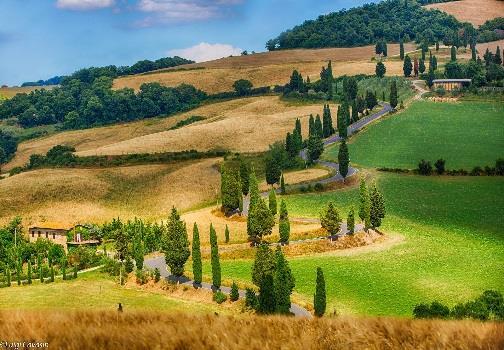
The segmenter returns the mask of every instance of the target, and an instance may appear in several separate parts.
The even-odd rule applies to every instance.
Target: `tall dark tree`
[[[339,147],[338,158],[339,172],[344,179],[345,179],[348,174],[349,168],[349,161],[350,163],[349,156],[348,147],[344,139]]]
[[[367,90],[369,91],[366,91],[366,96],[365,100],[366,108],[371,110],[372,109],[378,104],[377,98],[375,94],[371,91]]]
[[[268,202],[269,208],[273,216],[275,216],[277,213],[277,204],[276,193],[274,189],[271,189],[268,196]]]
[[[413,67],[410,56],[408,55],[406,55],[404,59],[403,68],[404,76],[406,77],[410,77],[413,69]]]
[[[184,272],[184,266],[190,255],[189,244],[185,222],[181,221],[180,216],[176,209],[173,206],[165,232],[162,238],[162,250],[165,255],[165,260],[172,274],[176,276],[182,276]]]
[[[403,60],[404,60],[405,51],[404,50],[404,46],[403,39],[401,38],[399,43],[400,47],[400,59]]]
[[[226,214],[234,211],[239,208],[240,202],[240,198],[242,195],[242,188],[240,178],[240,174],[236,171],[226,164],[223,164],[221,168],[221,193],[222,209]]]
[[[256,249],[254,262],[252,268],[252,281],[255,285],[259,287],[267,275],[272,275],[274,274],[276,262],[274,253],[267,244],[261,244]]]
[[[258,309],[259,313],[264,314],[271,314],[275,313],[276,309],[276,304],[274,282],[273,275],[268,273],[261,282],[259,288],[259,292],[258,303],[259,301]]]
[[[503,60],[502,60],[500,47],[498,46],[497,46],[495,55],[494,56],[494,63],[498,65],[502,65]]]
[[[425,63],[423,59],[422,58],[419,62],[419,70],[420,74],[423,74],[425,72],[426,68]]]
[[[353,101],[351,108],[351,117],[350,124],[354,123],[354,122],[358,121],[359,118],[358,115],[357,101],[355,101],[357,100]]]
[[[292,91],[304,92],[304,82],[301,74],[296,70],[294,70],[291,76],[289,86]]]
[[[312,163],[317,160],[319,159],[323,152],[324,148],[322,139],[317,135],[313,135],[309,137],[308,142],[307,148],[308,152],[308,156],[310,163]]]
[[[323,137],[326,138],[332,135],[335,131],[333,126],[331,113],[329,105],[324,105],[323,120]]]
[[[382,78],[383,78],[386,72],[386,68],[383,62],[379,61],[376,65],[375,72],[377,77]]]
[[[286,193],[286,190],[284,176],[282,172],[280,183],[280,192],[282,195]]]
[[[215,230],[212,224],[210,226],[210,234],[211,256],[212,278],[212,284],[215,288],[219,289],[221,285],[221,268],[220,263],[218,246],[217,237]]]
[[[279,217],[279,231],[280,243],[284,244],[288,244],[290,236],[290,225],[287,208],[285,201],[282,199],[281,201]]]
[[[272,229],[275,223],[273,216],[270,210],[262,198],[258,198],[258,199],[254,205],[250,204],[249,214],[247,220],[247,224],[249,240],[251,243],[256,244],[261,242],[263,237],[272,233]]]
[[[381,221],[385,216],[385,205],[384,201],[383,196],[379,190],[377,189],[376,184],[373,184],[370,197],[371,204],[370,211],[370,219],[372,227],[376,228],[381,226]]]
[[[229,243],[230,239],[230,233],[228,225],[226,223],[225,230],[225,243]]]
[[[272,185],[276,183],[279,183],[282,171],[281,164],[278,163],[278,159],[276,159],[272,155],[268,155],[266,156],[265,167],[265,171],[266,181],[268,185]]]
[[[315,316],[319,317],[323,316],[326,310],[326,291],[325,280],[324,275],[322,270],[319,266],[317,269],[316,286],[316,290],[314,296],[314,310]]]
[[[276,313],[283,314],[289,314],[291,305],[290,296],[294,288],[295,284],[294,278],[288,263],[284,256],[280,247],[278,246],[275,254],[276,258],[276,263],[273,281],[275,298],[276,305],[275,309]]]
[[[314,130],[317,136],[321,138],[323,138],[324,137],[323,132],[323,127],[322,122],[320,117],[321,116],[317,114],[315,119],[314,126]]]
[[[308,132],[309,137],[313,135],[316,135],[315,126],[315,120],[312,114],[310,114],[309,121],[309,134]]]
[[[348,105],[345,101],[338,109],[337,121],[338,133],[340,137],[345,138],[349,135],[348,134],[347,126],[348,128],[349,110]]]
[[[329,202],[327,209],[322,213],[320,219],[322,228],[324,228],[328,232],[331,237],[337,235],[340,229],[341,219],[338,212],[337,208],[335,208],[333,203]]]
[[[352,207],[349,212],[349,213],[347,217],[347,229],[349,233],[349,234],[353,234],[355,229],[355,215],[353,207]]]
[[[248,194],[249,190],[249,186],[250,168],[249,164],[246,162],[241,158],[240,159],[240,170],[239,168],[241,182],[242,192],[242,194],[246,196]]]
[[[359,202],[359,215],[360,219],[364,222],[366,230],[371,225],[370,218],[370,213],[371,203],[368,189],[366,184],[364,178],[360,179]]]
[[[457,48],[454,46],[452,46],[451,49],[451,61],[456,61],[457,59]]]
[[[397,84],[395,80],[393,81],[392,82],[390,92],[390,104],[393,109],[395,109],[398,104],[398,95]]]
[[[200,284],[202,281],[202,261],[201,256],[200,239],[198,227],[195,222],[193,228],[192,251],[192,256],[193,278],[196,284]]]

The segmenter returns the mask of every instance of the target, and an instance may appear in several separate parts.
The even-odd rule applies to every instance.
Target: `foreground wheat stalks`
[[[504,324],[491,322],[420,320],[377,318],[347,318],[306,320],[289,317],[261,317],[245,315],[238,317],[227,317],[214,315],[198,316],[152,312],[127,312],[121,313],[106,311],[73,312],[41,311],[6,311],[0,313],[0,341],[19,342],[35,341],[47,343],[51,349],[270,349],[504,349]]]

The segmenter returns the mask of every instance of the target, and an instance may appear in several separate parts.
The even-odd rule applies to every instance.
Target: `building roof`
[[[437,79],[433,80],[433,83],[451,83],[462,82],[460,83],[467,82],[469,83],[473,80],[469,79]]]

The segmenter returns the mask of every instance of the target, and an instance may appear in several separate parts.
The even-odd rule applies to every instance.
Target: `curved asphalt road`
[[[198,288],[215,291],[215,287],[209,283],[204,282],[198,285],[193,281],[185,277],[178,278],[174,276],[169,274],[167,265],[165,261],[164,256],[154,258],[146,259],[144,263],[148,268],[153,269],[158,268],[160,272],[162,277],[168,280],[168,281],[177,282],[183,285],[192,286]],[[304,308],[296,304],[292,303],[290,309],[292,314],[297,317],[312,318],[312,316],[310,312]],[[221,286],[220,290],[225,293],[229,295],[231,291],[230,287]],[[239,290],[239,294],[241,298],[245,297],[245,290]]]

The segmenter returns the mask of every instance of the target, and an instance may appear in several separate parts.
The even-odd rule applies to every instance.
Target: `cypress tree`
[[[408,55],[406,55],[404,59],[403,68],[404,76],[406,77],[410,77],[413,69],[413,67],[410,56]]]
[[[370,208],[371,204],[369,194],[364,178],[361,178],[360,182],[359,205],[359,215],[360,219],[365,223],[366,230],[370,225]]]
[[[347,229],[349,233],[349,234],[353,234],[355,229],[355,216],[353,207],[352,207],[349,212],[347,219]]]
[[[320,115],[317,114],[316,119],[315,117],[314,128],[316,133],[318,137],[322,138],[324,137],[323,130],[323,126],[321,120]]]
[[[404,60],[404,53],[405,55],[404,49],[404,45],[402,37],[400,40],[399,46],[400,44],[400,59],[403,60]]]
[[[390,104],[393,109],[395,109],[398,104],[398,94],[396,80],[392,81],[390,93]]]
[[[276,265],[274,274],[274,278],[273,282],[276,306],[275,311],[280,314],[290,314],[290,304],[291,306],[290,296],[295,285],[294,278],[288,263],[283,254],[280,247],[277,247],[276,254]]]
[[[263,236],[272,234],[272,229],[275,224],[273,216],[270,210],[263,199],[259,198],[255,204],[249,208],[249,214],[247,220],[247,225],[249,240],[251,242],[254,244],[260,243],[263,237]]]
[[[27,275],[28,280],[28,284],[32,284],[32,267],[30,259],[28,262],[28,277]]]
[[[39,263],[39,279],[42,284],[44,281],[43,268],[42,264]]]
[[[351,123],[358,121],[358,112],[357,103],[356,101],[357,100],[353,101],[351,111],[352,114],[351,119]]]
[[[239,208],[240,197],[242,194],[242,188],[240,178],[240,174],[234,171],[224,164],[221,168],[221,187],[222,209],[226,214],[235,210]]]
[[[166,263],[169,267],[172,274],[176,276],[182,276],[184,272],[184,266],[190,255],[189,244],[186,226],[184,222],[180,220],[180,216],[176,209],[173,206],[169,220],[167,224],[167,228],[162,238],[161,247],[164,254]]]
[[[299,118],[297,118],[295,124],[295,131],[296,131],[298,135],[302,136],[301,122]]]
[[[316,290],[314,296],[314,309],[316,317],[322,317],[326,310],[326,291],[324,275],[322,270],[319,266],[317,269],[316,286]]]
[[[273,314],[276,309],[276,305],[274,285],[273,277],[270,273],[262,279],[259,289],[259,296],[258,300],[259,304],[258,311],[263,314]]]
[[[265,165],[265,173],[266,181],[268,185],[272,185],[279,182],[280,181],[281,171],[281,166],[276,158],[272,156],[268,153],[266,156]]]
[[[324,138],[326,138],[330,136],[334,133],[334,126],[333,128],[331,113],[329,105],[324,105],[323,122],[323,134]]]
[[[340,146],[338,154],[339,170],[339,172],[343,178],[344,179],[345,179],[348,173],[349,167],[349,154],[347,145],[345,141],[346,140],[343,140]]]
[[[322,228],[325,228],[331,237],[339,233],[341,220],[338,211],[334,206],[332,202],[329,202],[327,209],[322,214],[320,219]]]
[[[78,269],[77,264],[74,265],[73,274],[73,278],[76,279],[77,279],[78,273]]]
[[[274,189],[271,189],[269,193],[269,208],[273,216],[275,216],[277,213],[277,205],[276,194]]]
[[[419,71],[422,75],[425,72],[426,68],[425,64],[424,59],[421,59],[419,62]]]
[[[63,280],[67,280],[66,271],[66,263],[63,263],[62,266],[62,270]]]
[[[371,206],[370,207],[370,221],[373,228],[381,227],[381,221],[385,216],[385,205],[383,197],[380,191],[377,189],[376,184],[373,184],[370,197]]]
[[[193,276],[195,284],[201,284],[202,280],[202,261],[201,256],[200,239],[198,226],[195,222],[193,228],[192,251],[192,260]]]
[[[8,265],[5,269],[5,270],[7,285],[9,288],[11,285],[11,273],[9,268]]]
[[[254,262],[252,268],[252,281],[256,286],[260,287],[262,282],[267,275],[273,275],[275,270],[275,266],[276,262],[274,253],[267,244],[262,244],[257,247]]]
[[[217,236],[212,224],[210,226],[210,233],[211,255],[212,277],[212,283],[215,288],[220,289],[221,283],[221,269],[219,257],[218,247]]]
[[[349,112],[348,109],[348,105],[345,100],[342,105],[338,108],[338,120],[337,118],[338,124],[337,123],[338,130],[339,137],[346,138],[347,136],[348,129],[347,131],[348,124],[347,119],[349,119],[347,116]]]
[[[238,300],[239,298],[239,290],[237,284],[233,281],[231,288],[230,295],[230,300],[233,301],[233,302]]]
[[[316,134],[315,131],[315,120],[312,114],[310,114],[309,121],[309,137]]]
[[[434,55],[432,59],[433,67],[434,72],[436,69],[437,71],[437,57]]]
[[[384,64],[381,61],[376,64],[375,72],[377,77],[382,78],[383,78],[386,72],[386,68]]]
[[[143,269],[144,261],[145,247],[143,241],[136,239],[134,245],[134,257],[136,265],[137,270],[141,270]]]
[[[436,41],[435,47],[437,52],[438,50],[439,52],[439,41]]]
[[[309,162],[312,163],[319,159],[323,152],[324,148],[323,142],[321,138],[317,135],[316,134],[309,137],[307,146]]]
[[[279,219],[279,231],[280,243],[284,244],[288,244],[290,235],[290,223],[289,221],[287,207],[285,201],[282,199],[281,201]]]
[[[283,173],[282,172],[280,183],[280,190],[282,195],[284,195],[286,193],[285,182]]]
[[[53,282],[54,282],[55,278],[55,275],[54,266],[51,266],[50,277],[50,281]]]
[[[225,230],[225,243],[229,243],[230,238],[230,234],[229,229],[227,224],[226,223]]]
[[[21,285],[21,278],[22,270],[22,266],[21,262],[18,262],[16,269],[16,274],[17,282],[18,286]]]
[[[260,198],[259,190],[258,186],[258,182],[255,174],[255,170],[253,168],[250,173],[249,182],[250,188],[249,186],[250,200],[250,206],[249,210],[255,205]]]
[[[452,46],[451,49],[451,61],[456,61],[457,59],[457,50],[455,46]]]
[[[477,57],[476,49],[476,45],[471,44],[471,59],[474,61],[476,61]]]
[[[494,56],[494,63],[498,65],[501,65],[502,63],[501,51],[499,46],[497,46],[495,55]]]
[[[240,171],[239,169],[240,174],[242,193],[244,196],[248,195],[249,189],[250,168],[248,164],[241,158],[240,159]]]

